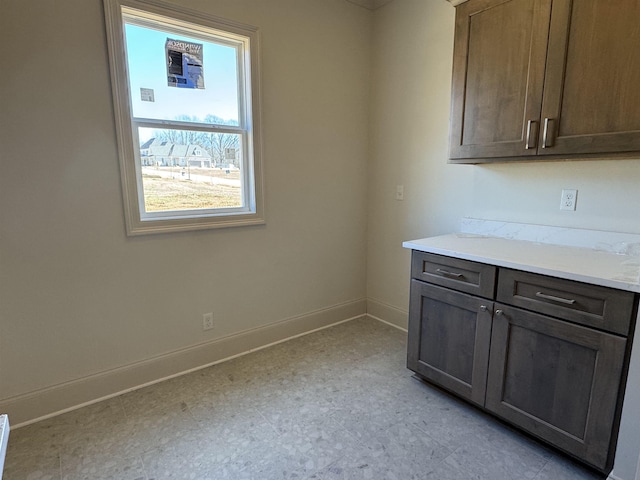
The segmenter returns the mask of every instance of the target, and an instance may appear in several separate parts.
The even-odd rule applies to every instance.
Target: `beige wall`
[[[401,241],[457,231],[460,217],[468,216],[496,220],[640,233],[640,187],[640,160],[547,162],[482,166],[447,165],[447,142],[454,21],[454,8],[444,0],[397,0],[374,13],[374,29],[371,150],[369,177],[369,206],[367,274],[368,300],[371,308],[400,324],[406,324],[409,283],[409,252],[401,248]],[[613,478],[631,480],[635,479],[640,440],[640,337],[634,349],[620,437]],[[579,192],[576,212],[559,211],[560,192],[564,188],[577,188]],[[396,184],[405,185],[405,201],[394,201]]]
[[[598,161],[594,160],[493,165],[475,167],[472,202],[469,206],[468,215],[483,218],[529,223],[634,233],[640,233],[640,217],[637,212],[640,201],[640,159]],[[577,208],[575,212],[559,210],[560,195],[563,188],[578,188]]]
[[[368,300],[381,311],[405,327],[408,302],[410,253],[402,248],[402,241],[456,231],[461,217],[467,214],[472,201],[474,166],[447,165],[448,126],[453,43],[454,8],[447,1],[397,0],[374,12],[371,138],[371,160],[369,166],[367,288]],[[396,185],[404,185],[404,201],[395,200]]]
[[[101,0],[2,0],[0,43],[10,49],[11,72],[0,75],[0,371],[0,408],[31,394],[192,347],[220,338],[286,320],[353,304],[365,298],[366,170],[368,137],[371,12],[341,0],[175,0],[180,4],[261,28],[264,155],[267,226],[128,238],[125,231]],[[202,313],[214,311],[216,328],[208,333],[202,330]]]

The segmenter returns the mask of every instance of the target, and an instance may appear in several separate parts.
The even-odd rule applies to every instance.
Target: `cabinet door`
[[[492,302],[418,281],[412,280],[411,289],[409,322],[408,367],[423,377],[479,405],[484,405],[491,329]]]
[[[549,46],[542,112],[542,125],[538,154],[593,153],[640,151],[640,22],[640,0],[554,0],[549,37]]]
[[[460,5],[456,10],[456,27],[454,53],[450,139],[450,157],[455,164],[455,159],[535,155],[539,126],[551,0],[478,0]]]
[[[492,334],[491,350],[486,400],[486,408],[500,416],[602,470],[611,466],[610,445],[615,424],[617,401],[622,374],[626,343],[624,338],[496,303]]]

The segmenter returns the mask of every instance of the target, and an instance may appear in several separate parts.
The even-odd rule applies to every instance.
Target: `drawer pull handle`
[[[549,124],[552,119],[548,118],[545,118],[544,121],[543,137],[542,144],[542,149],[550,147],[554,146],[548,142],[549,133]]]
[[[545,294],[541,292],[537,292],[535,296],[543,299],[552,301],[569,305],[572,305],[576,303],[576,299],[568,299],[560,297]]]
[[[449,272],[449,271],[438,268],[437,270],[436,268],[436,272],[441,275],[456,278],[463,278],[464,276],[463,274],[459,273]]]
[[[536,148],[537,144],[537,137],[538,133],[536,133],[536,135],[532,137],[532,127],[533,125],[537,125],[537,122],[532,120],[528,120],[527,125],[525,148],[525,149],[529,149]],[[534,140],[532,143],[532,139]]]

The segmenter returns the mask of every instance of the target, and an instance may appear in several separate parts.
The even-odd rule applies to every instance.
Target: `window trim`
[[[103,0],[104,5],[115,122],[127,235],[131,236],[148,234],[265,224],[264,206],[261,127],[260,76],[260,43],[259,30],[255,27],[154,0]],[[134,128],[138,122],[147,123],[149,119],[138,119],[133,117],[127,68],[123,8],[136,10],[149,16],[169,17],[179,23],[220,31],[222,37],[226,32],[229,37],[243,36],[247,45],[242,62],[245,75],[238,75],[239,92],[244,98],[244,111],[239,111],[239,121],[245,141],[243,145],[245,160],[243,191],[244,200],[247,204],[244,209],[221,209],[203,214],[193,210],[186,210],[172,216],[166,212],[162,215],[147,213],[141,216],[144,206],[144,198],[137,169],[140,152],[136,150],[137,134]],[[214,131],[226,133],[240,133],[239,128],[232,126],[213,126]],[[196,130],[202,126],[197,123],[185,123],[184,127]],[[172,121],[167,127],[181,123]]]

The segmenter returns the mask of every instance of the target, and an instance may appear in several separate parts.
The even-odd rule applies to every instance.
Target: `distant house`
[[[143,166],[157,166],[206,167],[208,168],[212,166],[211,155],[203,148],[200,145],[194,144],[183,145],[161,140],[156,138],[152,138],[141,145],[140,150],[141,161]]]

